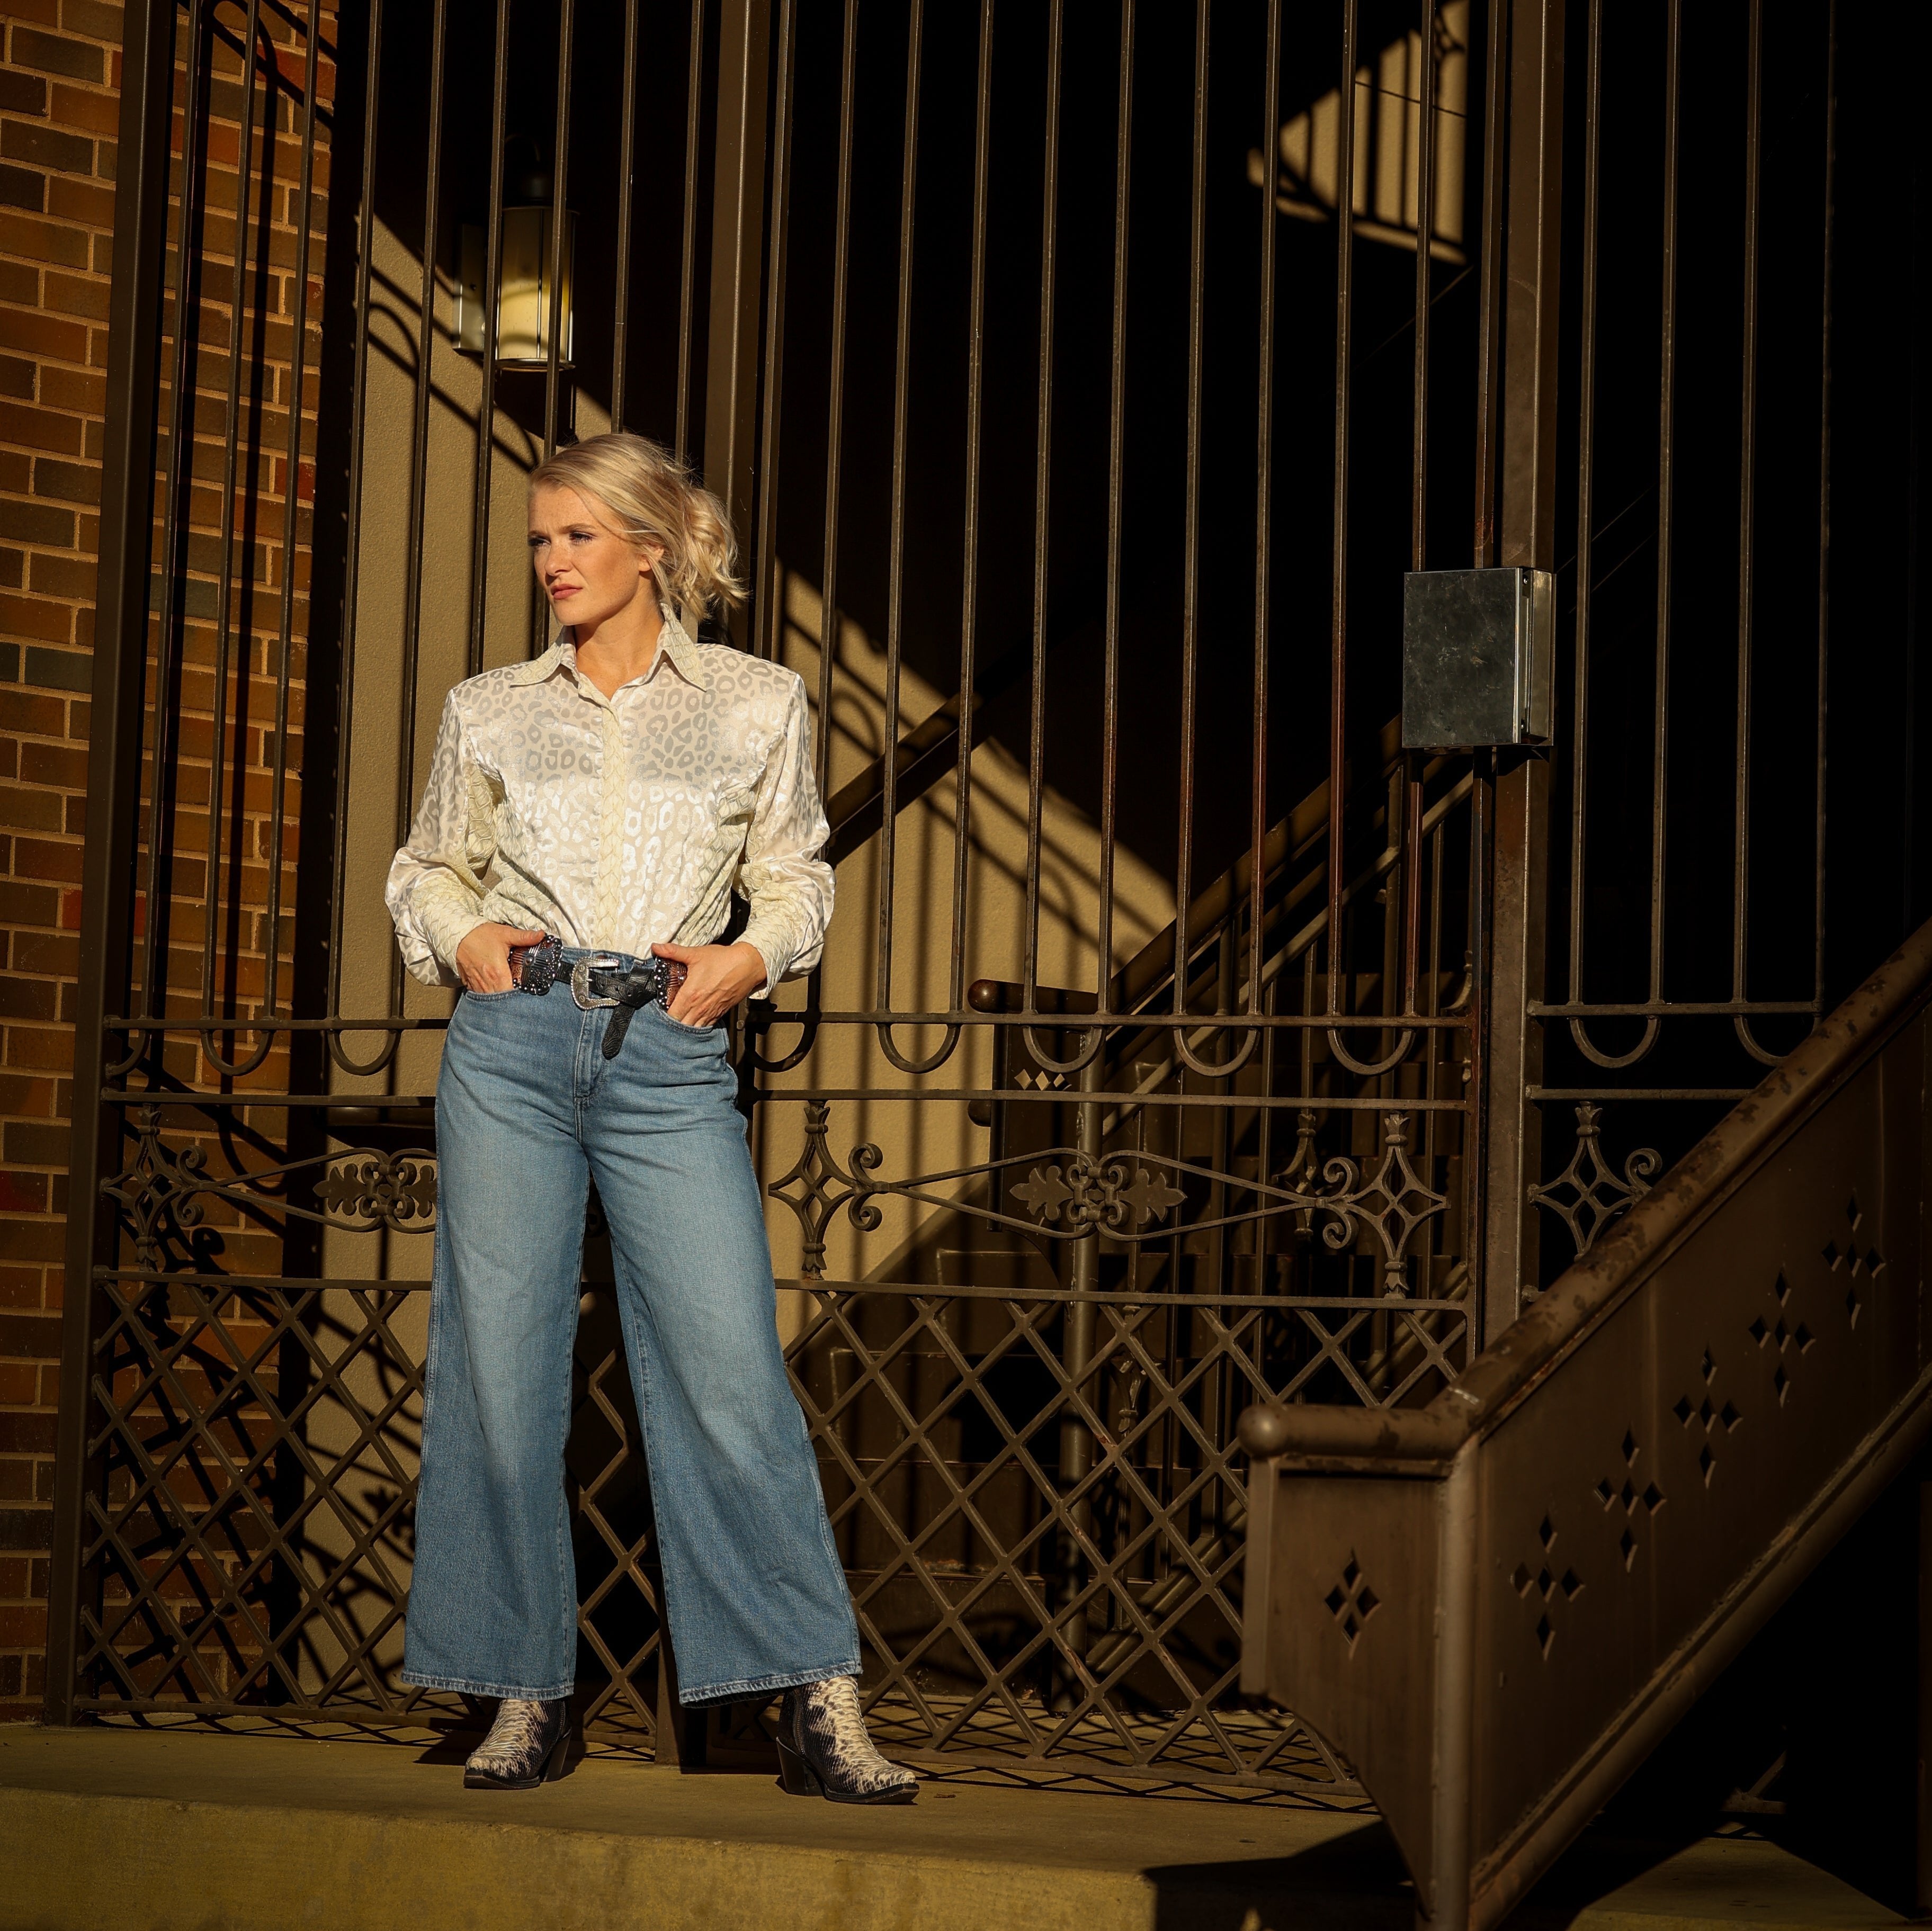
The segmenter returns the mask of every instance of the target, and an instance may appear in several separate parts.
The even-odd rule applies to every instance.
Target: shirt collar
[[[708,690],[711,683],[704,664],[701,649],[691,637],[674,610],[664,609],[658,654],[646,678],[654,677],[667,657],[680,677],[697,688]],[[548,650],[514,670],[511,681],[519,686],[542,682],[562,668],[574,671],[574,646],[572,630],[567,626],[561,629]]]

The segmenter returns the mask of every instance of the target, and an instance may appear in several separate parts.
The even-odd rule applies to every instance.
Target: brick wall
[[[84,799],[118,95],[121,9],[97,0],[5,0],[0,58],[0,1720],[38,1716],[44,1681]],[[196,235],[202,265],[190,348],[193,397],[172,632],[177,708],[167,759],[172,810],[163,863],[164,1007],[170,1012],[248,1012],[262,997],[266,947],[289,960],[299,787],[309,530],[334,16],[322,6],[321,139],[312,212],[305,394],[292,396],[303,43],[294,21],[263,8],[259,63],[242,317],[230,314],[242,159],[242,8],[218,4],[205,13],[207,135],[200,148]],[[288,766],[282,850],[274,853],[271,820],[282,601],[291,574]],[[280,1243],[230,1210],[209,1215],[223,1268],[278,1267]],[[170,1072],[188,1086],[221,1084],[189,1033],[158,1048]],[[214,670],[224,648],[218,585],[225,552],[233,568],[221,737],[217,744]],[[212,883],[225,925],[214,984],[204,984],[201,941]],[[205,1138],[210,1121],[194,1108],[170,1108],[163,1128],[172,1147]],[[217,751],[222,759],[220,868],[211,880],[206,857]],[[169,444],[171,302],[162,319],[162,454]],[[267,931],[266,878],[278,856],[284,879],[282,931]],[[181,191],[185,68],[177,65],[174,193]],[[242,358],[242,413],[231,425],[226,400],[237,343]],[[302,458],[292,475],[286,442],[292,403],[302,416]],[[292,488],[298,502],[294,555],[282,551],[284,503]],[[286,1056],[278,1050],[248,1084],[281,1084]],[[271,1141],[280,1116],[264,1113],[251,1122]],[[225,501],[220,481],[232,454],[236,492]],[[149,908],[136,896],[136,929],[147,929]]]
[[[92,641],[118,103],[121,8],[94,0],[6,0],[0,91],[0,1718],[38,1716],[43,1687],[67,1151]]]

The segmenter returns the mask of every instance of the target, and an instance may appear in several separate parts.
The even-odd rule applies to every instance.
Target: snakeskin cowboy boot
[[[869,1738],[852,1679],[842,1676],[796,1687],[786,1693],[782,1707],[777,1741],[784,1789],[793,1795],[821,1795],[834,1802],[865,1804],[909,1804],[916,1799],[917,1780],[914,1771],[891,1763],[877,1750]]]
[[[466,1761],[464,1779],[465,1788],[527,1791],[563,1775],[572,1733],[567,1699],[543,1702],[510,1697],[502,1702],[486,1740]]]

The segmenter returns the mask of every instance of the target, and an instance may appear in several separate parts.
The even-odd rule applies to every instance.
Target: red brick
[[[0,1214],[40,1214],[47,1210],[47,1175],[0,1171]]]
[[[55,831],[63,828],[62,793],[0,784],[0,826],[11,829]]]
[[[43,78],[8,69],[0,70],[0,110],[38,116],[46,114],[49,82]]]
[[[45,277],[44,306],[51,310],[94,321],[106,322],[108,313],[109,284],[102,277],[85,280],[50,268]],[[70,265],[85,266],[88,253],[83,246],[79,260]]]
[[[111,229],[114,217],[115,196],[113,190],[92,180],[83,180],[66,175],[56,175],[49,178],[46,211],[54,218],[82,223],[97,228]]]
[[[14,868],[17,876],[79,884],[82,874],[82,848],[77,842],[54,844],[45,841],[22,838],[15,841]],[[4,982],[0,982],[0,997],[4,997]]]
[[[90,259],[89,238],[71,228],[10,211],[0,212],[0,249],[29,260],[70,268],[86,268]]]
[[[52,744],[28,741],[22,745],[18,775],[25,781],[37,784],[62,787],[76,790],[84,790],[87,776],[87,757],[85,751],[66,743]],[[50,902],[32,922],[50,925],[55,922],[57,908]],[[4,898],[0,898],[0,918],[7,917]]]
[[[42,694],[0,688],[0,729],[57,738],[66,735],[66,706],[62,700]]]
[[[54,1450],[54,1417],[47,1414],[24,1414],[16,1409],[0,1415],[0,1454],[52,1454]],[[14,1510],[0,1510],[0,1549],[45,1549],[46,1542],[6,1541],[6,1518]],[[25,1234],[46,1230],[48,1234],[67,1234],[48,1220],[37,1224],[32,1220],[16,1220],[13,1225]],[[58,1342],[56,1351],[47,1360],[58,1360]]]
[[[69,605],[0,592],[0,634],[64,643],[71,640],[74,614]]]
[[[73,1060],[73,1042],[70,1031],[63,1028],[12,1024],[6,1028],[6,1063],[14,1067],[28,1067],[56,1072],[71,1071]]]
[[[80,363],[86,361],[88,332],[82,325],[28,309],[0,308],[0,347],[41,358]]]
[[[16,402],[0,401],[0,438],[10,443],[68,455],[79,454],[83,448],[83,425],[78,417]]]
[[[10,55],[14,64],[45,73],[98,84],[105,78],[106,66],[104,49],[80,41],[16,25],[11,36]],[[10,9],[16,12],[38,13],[39,4],[22,7],[9,0]]]
[[[96,589],[96,565],[94,559],[40,552],[32,560],[30,586],[36,594],[78,602],[92,602]]]
[[[61,0],[61,25],[70,33],[85,34],[118,46],[123,34],[123,10],[120,5],[103,4],[103,0]]]
[[[70,1135],[66,1126],[16,1120],[7,1122],[4,1129],[4,1159],[10,1165],[65,1168],[68,1161]]]
[[[57,1084],[52,1078],[6,1072],[0,1074],[0,1111],[24,1117],[44,1117],[52,1114]]]
[[[52,82],[46,110],[52,120],[61,124],[111,137],[118,134],[118,101],[116,94],[90,90],[59,81]]]
[[[77,976],[79,967],[79,941],[74,935],[57,932],[24,931],[14,934],[13,968],[22,973],[71,977]]]

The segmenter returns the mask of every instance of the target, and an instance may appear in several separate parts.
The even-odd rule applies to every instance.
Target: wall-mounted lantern
[[[552,325],[561,327],[557,365],[565,370],[572,367],[572,302],[574,214],[566,211],[561,256],[561,291],[552,288],[552,188],[549,171],[541,166],[535,141],[528,141],[532,165],[506,184],[497,293],[496,364],[506,368],[548,368]],[[486,232],[483,225],[465,223],[460,230],[460,273],[455,331],[458,347],[480,357],[484,353],[485,332],[484,281],[487,267]]]

